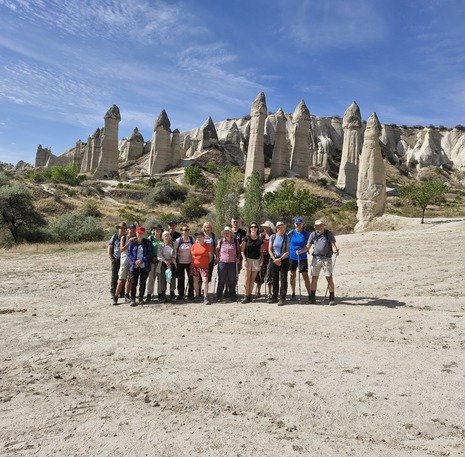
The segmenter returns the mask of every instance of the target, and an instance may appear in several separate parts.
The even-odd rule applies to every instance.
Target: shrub
[[[160,223],[165,227],[169,221],[174,220],[178,220],[180,215],[173,213],[169,212],[171,213],[161,213],[160,216]]]
[[[0,186],[4,186],[8,184],[9,184],[9,178],[4,172],[0,172]]]
[[[238,213],[239,213],[238,206],[239,199],[242,188],[242,176],[238,169],[231,166],[227,166],[222,170],[214,187],[215,201],[216,217],[218,226],[223,227],[228,223],[229,223],[232,217],[237,217]]]
[[[128,223],[134,223],[140,226],[145,217],[145,213],[140,209],[136,207],[128,206],[119,209],[118,214],[120,218]]]
[[[105,235],[104,230],[96,218],[75,213],[68,213],[60,216],[51,222],[49,232],[52,239],[56,242],[73,242],[96,241],[104,240]]]
[[[295,189],[295,183],[292,181],[284,181],[276,191],[266,193],[264,196],[264,203],[265,209],[271,216],[289,223],[295,215],[299,215],[308,217],[312,216],[315,212],[323,207],[323,202],[310,193],[309,189]]]
[[[188,166],[184,169],[184,179],[187,184],[193,185],[197,185],[198,183],[202,183],[205,179],[204,173],[203,172],[201,168],[196,164]]]
[[[190,195],[186,200],[180,207],[181,213],[181,217],[183,221],[190,221],[205,216],[208,212],[202,204],[202,199],[194,195]]]
[[[100,211],[97,203],[95,200],[91,199],[86,201],[81,210],[82,215],[87,216],[95,217],[96,218],[100,218],[102,215],[101,211]]]
[[[76,186],[83,182],[86,179],[84,175],[80,175],[77,167],[73,164],[69,164],[65,165],[57,165],[47,168],[31,169],[26,172],[26,178],[38,183],[45,182],[50,182],[67,184],[71,186]]]
[[[208,161],[205,166],[205,170],[208,172],[213,174],[213,173],[217,172],[218,168],[216,163],[212,161]]]
[[[248,225],[253,221],[261,221],[263,217],[263,196],[264,190],[263,181],[258,172],[253,172],[251,176],[247,180],[246,189],[245,187],[244,206],[242,212],[242,218],[245,224]]]
[[[185,200],[188,192],[187,188],[174,182],[174,181],[168,178],[163,178],[157,182],[153,188],[147,195],[144,199],[144,202],[149,206],[155,206],[159,204],[177,204],[177,205]]]

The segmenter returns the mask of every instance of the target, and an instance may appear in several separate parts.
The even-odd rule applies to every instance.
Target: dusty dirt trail
[[[263,301],[250,304],[168,304],[131,308],[127,305],[110,306],[107,256],[103,251],[36,254],[1,253],[0,334],[0,454],[8,456],[140,456],[277,456],[307,455],[324,456],[465,456],[465,272],[464,221],[436,222],[421,226],[408,223],[402,230],[340,236],[337,241],[341,251],[335,274],[339,303],[336,307],[296,304],[278,308]],[[321,280],[318,295],[324,295],[324,285]]]

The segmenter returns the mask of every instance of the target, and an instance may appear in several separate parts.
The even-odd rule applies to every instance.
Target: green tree
[[[195,195],[191,195],[187,197],[184,203],[180,205],[181,217],[184,222],[190,221],[205,216],[208,212],[204,206],[202,199]]]
[[[288,224],[296,215],[311,217],[314,213],[323,207],[323,202],[310,193],[309,189],[295,189],[295,182],[287,180],[280,185],[276,191],[266,193],[264,196],[264,204],[266,212],[276,219],[281,219]]]
[[[254,221],[260,223],[263,217],[264,210],[263,205],[263,200],[264,188],[263,181],[258,172],[253,172],[251,176],[247,180],[245,189],[244,204],[242,211],[242,216],[243,222],[247,225]]]
[[[14,185],[10,186],[2,186],[0,189],[0,224],[5,226],[10,232],[15,243],[19,243],[24,238],[20,232],[26,228],[30,230],[46,225],[46,222],[42,215],[35,209],[33,202],[33,198],[28,189],[20,185]]]
[[[216,217],[218,226],[222,227],[227,224],[229,224],[232,217],[237,217],[239,212],[238,204],[240,195],[242,188],[242,176],[238,169],[231,166],[226,166],[221,172],[214,187]]]
[[[51,223],[49,231],[53,240],[57,242],[75,242],[100,241],[104,239],[105,234],[103,229],[99,222],[95,217],[82,215],[77,213],[67,213],[58,217]]]
[[[438,205],[443,203],[445,194],[447,192],[448,188],[444,182],[436,180],[429,180],[429,181],[409,183],[401,187],[399,191],[400,197],[409,202],[415,206],[420,208],[422,214],[421,219],[421,223],[423,225],[426,208],[430,205]]]

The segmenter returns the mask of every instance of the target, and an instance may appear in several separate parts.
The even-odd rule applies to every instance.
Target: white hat
[[[279,221],[276,223],[276,228],[279,228],[277,227],[285,225],[284,222],[280,221]]]
[[[323,225],[325,225],[323,221],[318,219],[318,220],[315,221],[314,226]]]
[[[271,221],[267,220],[265,222],[261,224],[261,227],[268,227],[272,229],[272,231],[275,231],[275,227],[273,223]]]
[[[228,231],[232,233],[232,231],[231,227],[227,226],[225,226],[222,232],[222,234],[223,234]]]

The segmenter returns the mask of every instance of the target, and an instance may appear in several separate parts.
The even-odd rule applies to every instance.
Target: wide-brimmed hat
[[[136,233],[140,234],[144,234],[146,231],[145,227],[141,226],[140,226],[136,228]]]
[[[271,221],[267,220],[265,222],[261,224],[261,227],[266,227],[271,228],[272,231],[275,231],[275,227],[273,223]]]
[[[124,222],[120,222],[120,224],[116,225],[116,229],[126,229],[127,227],[127,226],[126,222],[122,221]]]
[[[315,221],[314,226],[323,225],[325,225],[324,221],[318,219],[318,220]]]
[[[223,236],[225,232],[231,232],[232,234],[232,230],[230,226],[225,226],[222,232],[222,234]]]
[[[285,224],[284,222],[280,221],[279,220],[276,224],[276,228],[278,228],[280,226],[284,226]]]

